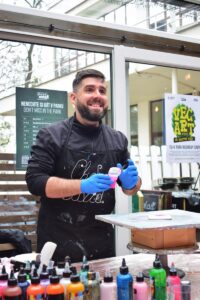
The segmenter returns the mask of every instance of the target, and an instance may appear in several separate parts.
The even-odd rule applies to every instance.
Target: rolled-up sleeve
[[[47,181],[49,177],[55,175],[55,170],[56,154],[58,150],[53,140],[51,135],[49,133],[47,128],[44,128],[39,131],[37,135],[35,144],[31,147],[31,155],[28,164],[25,178],[27,183],[28,188],[30,192],[35,195],[41,196],[45,196],[45,188]]]

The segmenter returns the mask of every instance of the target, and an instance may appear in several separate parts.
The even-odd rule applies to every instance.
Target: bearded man
[[[37,234],[37,252],[40,252],[45,242],[52,241],[58,245],[53,257],[55,261],[62,261],[66,256],[70,256],[72,262],[81,261],[84,255],[90,260],[115,256],[115,238],[113,226],[95,219],[95,215],[112,213],[115,206],[115,193],[112,187],[113,181],[108,174],[109,168],[117,166],[122,170],[117,182],[121,187],[124,193],[128,195],[133,195],[140,189],[141,181],[136,167],[130,157],[127,138],[121,133],[102,123],[102,119],[106,114],[108,107],[107,89],[104,74],[91,68],[77,73],[73,83],[73,91],[70,95],[70,99],[75,111],[74,116],[66,120],[51,125],[40,130],[37,135],[35,143],[32,147],[26,174],[26,180],[30,193],[41,196],[41,203],[38,217]]]

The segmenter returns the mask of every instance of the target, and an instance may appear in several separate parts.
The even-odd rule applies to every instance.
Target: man
[[[84,254],[89,260],[115,256],[114,230],[112,225],[95,220],[95,215],[112,213],[115,205],[115,199],[114,190],[110,186],[113,182],[108,173],[109,168],[117,166],[122,170],[118,182],[125,194],[132,195],[138,191],[142,183],[138,175],[137,168],[129,157],[127,138],[122,133],[102,124],[101,120],[106,114],[108,107],[105,78],[101,72],[91,69],[78,72],[73,82],[73,91],[69,96],[75,111],[74,117],[51,125],[40,130],[37,136],[36,141],[32,148],[26,175],[26,179],[30,192],[41,197],[41,205],[38,218],[38,252],[40,252],[45,242],[50,241],[55,242],[57,246],[54,259],[58,261],[63,260],[65,256],[70,256],[73,262],[82,260]]]

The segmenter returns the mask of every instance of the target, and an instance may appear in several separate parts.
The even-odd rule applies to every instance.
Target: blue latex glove
[[[95,174],[86,179],[82,179],[81,182],[81,192],[91,194],[99,192],[103,192],[111,188],[109,186],[115,182],[110,178],[110,176],[106,174],[97,173],[99,174]]]
[[[128,159],[128,165],[126,169],[123,169],[121,164],[119,162],[117,165],[121,170],[122,171],[120,175],[119,176],[120,182],[121,180],[122,188],[127,189],[131,189],[137,184],[138,180],[138,173],[137,168],[134,164],[134,162],[130,159]]]

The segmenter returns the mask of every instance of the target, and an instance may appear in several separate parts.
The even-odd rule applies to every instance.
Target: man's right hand
[[[103,192],[109,189],[110,189],[110,185],[111,185],[115,182],[108,176],[110,175],[98,173],[100,174],[95,174],[86,179],[82,179],[81,182],[81,192],[84,193],[93,194],[99,192]]]

